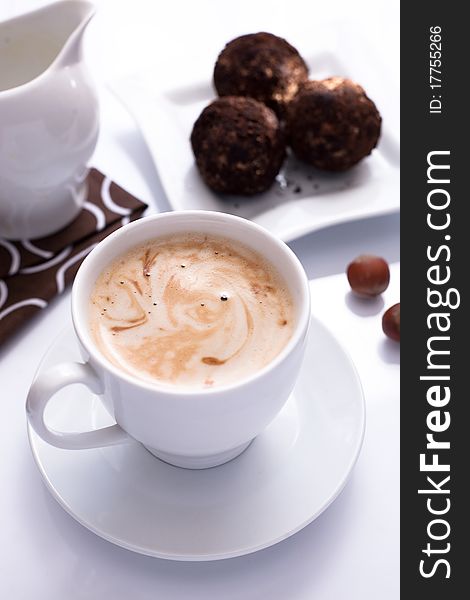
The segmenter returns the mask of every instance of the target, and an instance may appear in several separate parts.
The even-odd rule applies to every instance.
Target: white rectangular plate
[[[110,87],[135,118],[151,153],[169,202],[175,210],[198,209],[222,211],[248,218],[265,227],[286,242],[313,231],[339,223],[390,213],[399,210],[399,144],[388,129],[386,119],[383,124],[382,135],[377,149],[357,166],[345,173],[325,173],[314,169],[289,156],[276,181],[267,192],[253,197],[223,196],[213,193],[202,181],[196,168],[189,140],[193,124],[202,110],[216,96],[208,80],[162,91],[158,89],[155,73],[140,73],[113,83]],[[310,57],[307,62],[316,66],[315,73],[317,78],[339,74],[355,78],[333,53],[324,52]]]

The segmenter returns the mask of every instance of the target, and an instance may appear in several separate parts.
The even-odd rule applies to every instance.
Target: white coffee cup
[[[78,271],[72,290],[72,315],[74,327],[85,363],[62,363],[35,378],[28,396],[26,407],[29,421],[38,435],[54,446],[69,449],[93,448],[138,441],[157,457],[173,465],[189,468],[206,468],[221,464],[239,455],[250,443],[277,415],[287,400],[293,388],[302,362],[310,319],[310,298],[308,281],[303,267],[288,246],[261,227],[247,220],[223,213],[204,211],[185,211],[163,213],[136,221],[116,231],[102,241],[87,257]],[[291,338],[277,357],[259,371],[238,382],[208,389],[191,389],[141,380],[121,370],[107,359],[97,348],[90,331],[88,317],[90,295],[97,277],[113,259],[135,246],[160,236],[183,232],[195,232],[223,236],[252,248],[274,264],[289,286],[295,306],[296,320]],[[76,433],[57,432],[49,429],[44,420],[44,411],[49,400],[58,390],[72,383],[83,383],[93,392],[100,395],[106,409],[117,420],[115,425],[93,431]]]

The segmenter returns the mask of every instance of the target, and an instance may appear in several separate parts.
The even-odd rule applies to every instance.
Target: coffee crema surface
[[[194,387],[210,387],[236,382],[260,370],[277,356],[291,337],[294,326],[295,312],[291,295],[285,283],[273,265],[256,252],[239,243],[225,238],[200,234],[178,234],[159,238],[136,247],[119,257],[104,270],[95,283],[90,302],[90,326],[93,337],[102,354],[118,367],[142,380]]]

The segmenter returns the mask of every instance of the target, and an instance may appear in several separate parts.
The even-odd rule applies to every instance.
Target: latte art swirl
[[[142,379],[182,385],[214,386],[236,381],[260,369],[273,359],[286,344],[292,333],[294,314],[290,293],[273,266],[256,253],[240,244],[219,237],[185,234],[155,240],[136,248],[114,261],[98,278],[91,298],[90,326],[98,347],[117,366]]]

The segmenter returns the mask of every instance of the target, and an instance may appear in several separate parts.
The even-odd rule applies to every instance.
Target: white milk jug
[[[91,157],[97,141],[99,122],[97,97],[82,60],[82,36],[94,12],[93,4],[82,0],[64,0],[4,22],[0,24],[0,237],[12,239],[38,238],[59,230],[76,217],[86,199],[87,162]]]

